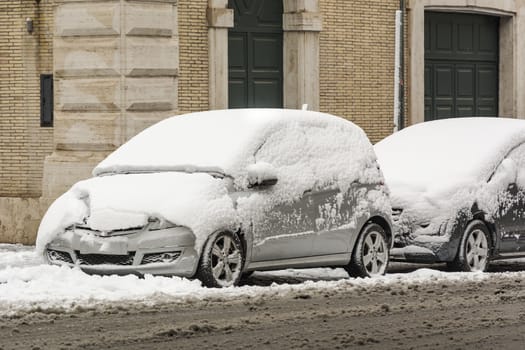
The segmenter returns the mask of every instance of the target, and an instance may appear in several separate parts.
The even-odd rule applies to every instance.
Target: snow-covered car
[[[245,272],[293,267],[344,266],[354,276],[369,276],[384,273],[389,261],[388,253],[393,241],[391,233],[391,208],[387,190],[371,144],[363,131],[351,122],[331,115],[309,111],[273,109],[240,109],[194,113],[168,118],[145,130],[120,147],[94,168],[93,178],[79,182],[54,202],[42,220],[37,237],[37,246],[49,263],[75,266],[92,273],[127,273],[196,276],[207,286],[222,287],[237,284]]]
[[[392,259],[414,262],[447,262],[452,269],[463,271],[485,271],[490,260],[525,256],[525,121],[505,118],[457,118],[422,123],[407,128],[384,139],[374,147],[388,186],[391,190],[394,230],[397,234],[395,245],[391,252]]]

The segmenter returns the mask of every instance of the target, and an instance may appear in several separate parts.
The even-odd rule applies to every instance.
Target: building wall
[[[179,0],[178,5],[179,29],[179,109],[181,113],[206,110],[209,108],[208,91],[208,83],[209,79],[208,66],[208,25],[206,15],[208,4],[208,0]]]
[[[40,128],[39,74],[53,72],[53,39],[60,43],[63,35],[54,36],[54,5],[66,3],[91,4],[73,0],[42,0],[38,6],[35,1],[17,0],[1,0],[0,6],[0,242],[33,243],[42,212],[56,195],[87,174],[91,166],[87,159],[98,151],[81,148],[88,144],[79,139],[79,145],[67,146],[75,141],[60,107],[65,97],[82,101],[82,96],[61,96],[64,92],[58,88],[64,78],[63,56],[80,48],[59,45],[56,52],[55,101],[56,119],[55,128]],[[360,0],[352,1],[318,0],[319,11],[322,21],[319,43],[320,61],[320,110],[345,117],[363,127],[374,143],[392,132],[393,125],[394,16],[398,1]],[[175,98],[172,102],[175,114],[208,109],[210,105],[209,90],[210,80],[209,39],[210,23],[227,28],[220,20],[216,23],[207,18],[209,7],[226,7],[226,0],[179,0],[176,5],[178,36],[178,68]],[[25,17],[35,18],[34,34],[28,34],[25,28]],[[316,1],[303,5],[310,10],[316,9]],[[302,30],[312,30],[307,16]],[[84,69],[94,69],[93,62],[86,60]],[[132,117],[139,112],[123,112],[123,118]],[[288,0],[288,4],[300,8],[300,1]],[[68,17],[57,28],[70,25]],[[97,22],[79,20],[79,26]],[[120,133],[131,137],[131,131],[126,129]],[[47,160],[47,171],[42,171],[45,156]],[[42,188],[42,173],[48,174]],[[105,128],[101,123],[99,130],[103,136]],[[152,100],[166,98],[151,95]],[[102,45],[97,52],[103,55]],[[79,116],[79,128],[83,122]]]
[[[52,150],[53,128],[40,128],[40,82],[39,77],[41,73],[53,73],[52,43],[53,33],[53,0],[42,0],[38,6],[35,1],[15,0],[1,0],[0,5],[0,217],[0,242],[32,243],[42,210],[39,199],[42,191],[41,185],[44,159]],[[31,35],[26,30],[25,19],[29,17],[34,19],[34,31]]]
[[[322,18],[322,29],[320,36],[320,110],[342,116],[360,125],[374,143],[392,133],[393,128],[395,11],[399,8],[399,0],[359,0],[353,1],[319,0],[319,11]],[[180,66],[179,81],[179,108],[181,113],[208,109],[209,104],[208,93],[209,72],[208,51],[209,46],[206,13],[208,0],[182,0],[178,2]]]
[[[44,157],[51,151],[53,128],[40,128],[40,73],[52,73],[52,0],[43,0],[38,7],[34,1],[14,0],[1,0],[0,5],[0,167],[0,197],[39,197],[41,193],[42,170]],[[31,34],[27,33],[25,23],[27,17],[42,19],[34,23],[35,32]]]
[[[395,12],[399,7],[399,0],[356,0],[352,1],[320,0],[320,10],[323,22],[320,40],[320,110],[345,117],[362,127],[373,143],[391,134],[393,129],[394,69]]]

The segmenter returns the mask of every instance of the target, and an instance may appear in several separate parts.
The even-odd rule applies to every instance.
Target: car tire
[[[219,288],[237,286],[241,278],[244,259],[244,253],[243,246],[238,236],[230,232],[217,232],[211,235],[206,242],[203,248],[199,265],[197,271],[197,278],[202,282],[204,286],[212,288]]]
[[[253,270],[251,271],[243,272],[241,276],[241,279],[247,279],[251,277],[255,271]]]
[[[370,277],[380,275],[384,275],[388,266],[389,260],[389,248],[388,243],[384,229],[379,224],[370,223],[363,228],[360,234],[352,254],[352,258],[346,269],[351,277]]]
[[[487,270],[490,259],[490,245],[489,232],[485,224],[480,220],[474,220],[468,224],[461,239],[457,254],[455,259],[447,264],[450,269],[456,271],[470,272],[479,271],[483,272]]]

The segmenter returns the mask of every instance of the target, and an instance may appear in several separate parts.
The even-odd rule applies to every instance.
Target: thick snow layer
[[[339,290],[354,288],[369,288],[382,285],[403,286],[416,283],[434,283],[448,281],[482,280],[494,274],[474,273],[449,273],[427,269],[420,269],[410,273],[389,275],[364,279],[350,279],[343,269],[320,269],[288,270],[269,272],[256,272],[255,276],[274,278],[282,284],[275,283],[268,287],[256,286],[233,287],[222,289],[211,289],[203,287],[199,281],[175,277],[154,277],[149,275],[142,279],[133,275],[123,276],[101,276],[84,274],[81,270],[42,264],[38,254],[30,247],[7,245],[0,245],[0,315],[12,315],[24,312],[46,312],[51,313],[110,307],[123,307],[140,304],[151,305],[169,302],[183,303],[198,300],[233,300],[241,297],[278,296],[300,291]],[[525,272],[507,273],[516,278],[525,278]],[[297,284],[297,279],[305,279],[305,282]],[[291,280],[294,284],[286,283],[287,279]]]
[[[92,173],[100,176],[77,183],[51,206],[40,225],[37,241],[37,250],[42,251],[49,242],[66,228],[76,223],[85,223],[94,229],[104,231],[144,226],[151,216],[190,228],[196,236],[196,249],[200,249],[208,235],[219,229],[234,229],[241,223],[261,221],[260,217],[277,205],[297,200],[306,192],[322,186],[336,186],[345,192],[355,182],[378,184],[382,179],[371,144],[363,131],[351,122],[328,114],[295,110],[252,109],[203,112],[169,118],[145,130],[118,149],[96,167]],[[250,179],[270,176],[277,176],[278,182],[267,191],[247,191]],[[383,212],[388,212],[390,207],[384,192],[377,192],[362,200]],[[239,198],[233,199],[232,192],[246,192]],[[225,178],[212,177],[221,173]],[[104,175],[113,172],[117,175]]]
[[[509,151],[517,145],[525,141],[525,121],[516,119],[496,118],[456,118],[427,122],[414,125],[384,139],[375,146],[376,153],[387,181],[395,186],[408,186],[415,191],[427,194],[440,193],[477,183],[481,180],[487,180],[491,174]]]
[[[227,194],[226,179],[219,179],[203,173],[190,174],[172,172],[146,174],[133,174],[98,177],[79,182],[68,192],[57,200],[48,211],[41,224],[37,240],[37,249],[42,252],[46,244],[66,227],[76,223],[81,223],[87,217],[87,225],[95,230],[104,231],[141,227],[147,224],[149,218],[163,219],[182,226],[191,227],[197,238],[203,239],[219,228],[235,227],[236,217],[231,198]],[[69,213],[75,211],[75,216]]]
[[[156,170],[162,169],[192,171],[215,171],[236,177],[241,173],[245,173],[247,165],[253,163],[254,154],[264,141],[268,135],[288,125],[299,122],[305,124],[322,128],[331,127],[350,130],[362,139],[364,135],[357,126],[340,118],[327,114],[309,111],[277,109],[235,109],[229,110],[209,111],[176,116],[164,120],[138,134],[102,161],[93,171],[93,175],[111,172],[120,172]],[[289,145],[293,145],[293,139]]]
[[[405,209],[401,221],[422,223],[426,228],[420,229],[418,233],[436,233],[439,226],[448,219],[453,219],[460,209],[469,209],[476,201],[479,207],[492,215],[497,208],[496,195],[516,179],[516,165],[509,158],[502,163],[506,155],[514,148],[525,141],[525,121],[521,120],[501,118],[458,118],[428,122],[414,125],[386,138],[374,147],[387,184],[391,191],[392,207]]]

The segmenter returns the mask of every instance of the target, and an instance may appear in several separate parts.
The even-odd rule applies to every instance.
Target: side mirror
[[[257,162],[259,163],[252,164],[247,167],[248,177],[248,188],[273,186],[278,182],[277,173],[276,169],[270,164],[265,162]]]

